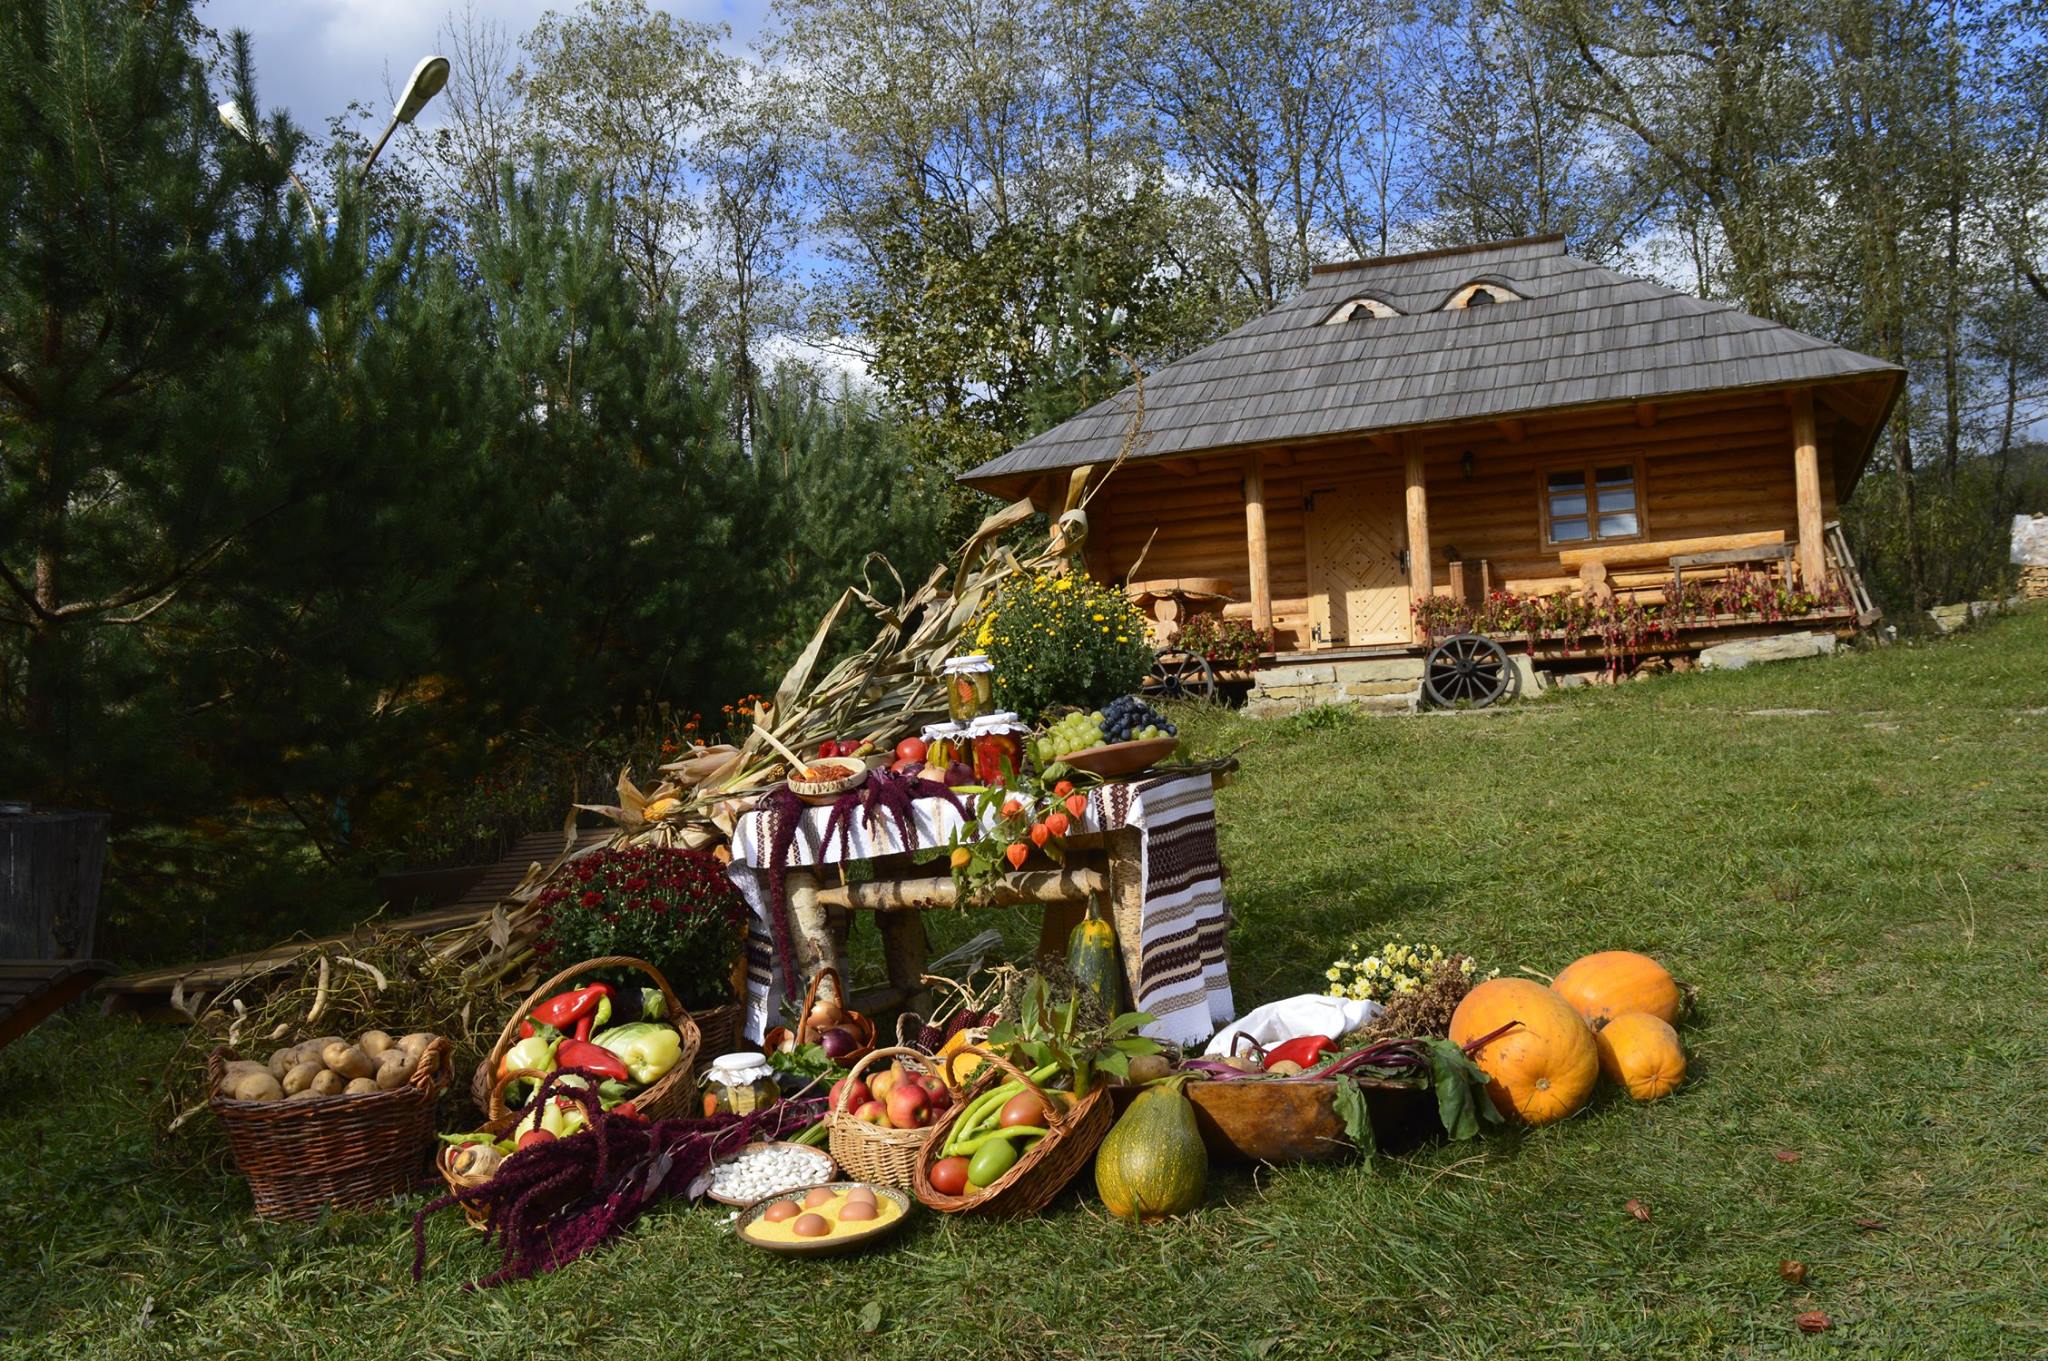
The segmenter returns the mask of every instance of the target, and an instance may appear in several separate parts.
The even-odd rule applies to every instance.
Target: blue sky
[[[435,36],[463,1],[420,0],[207,0],[199,9],[202,20],[223,33],[240,26],[254,38],[259,98],[265,108],[286,108],[300,126],[316,134],[354,98],[386,111],[386,88],[399,85],[419,58],[435,50]],[[761,30],[769,0],[650,0],[651,6],[691,20],[726,23],[742,46]],[[473,0],[478,17],[499,22],[516,38],[548,9],[575,9],[575,0]]]

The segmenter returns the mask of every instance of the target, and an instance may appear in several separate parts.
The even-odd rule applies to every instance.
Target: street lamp
[[[445,56],[430,55],[421,59],[413,70],[395,107],[390,120],[362,167],[365,176],[400,123],[410,124],[429,101],[445,87],[450,73],[450,62]]]
[[[239,103],[231,100],[217,105],[217,113],[222,123],[231,131],[253,145],[259,146],[282,163],[283,159],[274,143],[266,138],[259,138],[249,123]],[[286,173],[301,195],[316,226],[324,226],[325,219],[307,187],[289,164],[285,162]]]

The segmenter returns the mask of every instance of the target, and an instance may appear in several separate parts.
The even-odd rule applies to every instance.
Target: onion
[[[821,1029],[837,1026],[843,1018],[843,1010],[837,1002],[829,998],[821,998],[811,1009],[808,1015],[808,1022],[812,1027]]]
[[[837,1060],[855,1051],[859,1046],[858,1038],[850,1031],[842,1027],[834,1026],[823,1031],[819,1038],[819,1042],[828,1058]]]

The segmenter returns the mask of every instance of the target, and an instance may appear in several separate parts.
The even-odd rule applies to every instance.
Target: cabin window
[[[1495,304],[1522,300],[1520,295],[1499,282],[1474,282],[1459,289],[1444,303],[1443,310],[1463,310]]]
[[[1544,508],[1547,543],[1561,546],[1637,538],[1643,531],[1639,468],[1634,461],[1554,470],[1545,475]]]
[[[1394,318],[1401,315],[1394,307],[1378,299],[1369,297],[1359,297],[1344,301],[1325,318],[1325,324],[1339,324],[1351,321],[1363,321]]]

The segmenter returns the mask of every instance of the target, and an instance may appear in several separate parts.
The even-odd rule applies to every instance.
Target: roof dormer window
[[[1347,300],[1334,309],[1325,320],[1325,324],[1333,325],[1353,321],[1394,318],[1402,315],[1395,308],[1375,298],[1367,297],[1358,297]]]
[[[1462,310],[1501,303],[1521,300],[1521,296],[1502,284],[1492,281],[1481,281],[1466,285],[1451,296],[1444,304],[1444,310]]]

